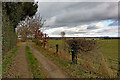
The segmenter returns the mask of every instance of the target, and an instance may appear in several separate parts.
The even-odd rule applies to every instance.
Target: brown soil
[[[22,45],[17,52],[14,58],[13,59],[13,60],[9,66],[8,65],[7,72],[3,74],[3,78],[32,78],[32,74],[29,69],[29,66],[28,65],[26,56],[25,51],[25,43],[23,44]]]
[[[48,78],[67,78],[67,76],[66,76],[64,71],[62,70],[56,65],[46,57],[37,50],[31,46],[31,45],[30,43],[30,48],[32,52],[32,54],[33,52],[36,58],[37,58],[40,63],[41,66],[40,66],[42,69],[44,73],[47,77]]]

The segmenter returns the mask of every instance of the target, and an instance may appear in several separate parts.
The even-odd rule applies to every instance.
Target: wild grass
[[[26,48],[27,58],[29,65],[31,73],[32,71],[33,78],[45,78],[45,77],[41,70],[40,69],[39,63],[36,57],[32,54],[28,45],[24,48]]]
[[[8,55],[2,62],[2,71],[5,72],[6,72],[6,70],[8,66],[12,61],[13,59],[14,54],[15,55],[18,50],[20,46],[18,46],[12,50],[11,54]]]
[[[83,76],[85,74],[85,70],[79,67],[81,66],[74,64],[71,63],[71,61],[63,60],[65,59],[61,58],[56,54],[55,54],[52,52],[48,50],[43,48],[43,47],[38,46],[33,43],[33,45],[39,52],[40,50],[40,54],[41,53],[45,56],[49,58],[51,60],[57,65],[61,68],[66,72],[68,76],[73,77],[78,77],[78,78]],[[89,76],[88,74],[87,76]],[[54,44],[54,43],[53,42],[53,44]]]

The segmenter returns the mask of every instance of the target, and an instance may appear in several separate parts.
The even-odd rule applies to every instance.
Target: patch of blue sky
[[[103,23],[105,27],[110,27],[108,26],[114,22],[113,20],[105,20],[101,22]]]

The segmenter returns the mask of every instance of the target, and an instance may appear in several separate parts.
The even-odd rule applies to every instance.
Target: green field
[[[118,59],[118,39],[106,39],[104,40],[98,40],[98,44],[99,44],[101,49],[100,49],[102,54],[107,57],[114,59]],[[49,40],[49,42],[48,43],[53,46],[54,46],[54,50],[55,49],[55,45],[58,44],[61,50],[63,42],[62,40]]]
[[[63,42],[63,40],[49,40],[48,43],[53,46],[56,46],[57,43],[61,49]]]
[[[56,49],[56,44],[60,45],[59,46],[59,50],[57,51],[60,51],[63,47],[63,40],[49,40],[48,42],[50,47],[52,51],[55,51]]]
[[[104,56],[114,59],[118,59],[118,39],[109,39],[107,40],[100,40],[98,41],[101,46],[101,49],[103,50],[101,50]]]

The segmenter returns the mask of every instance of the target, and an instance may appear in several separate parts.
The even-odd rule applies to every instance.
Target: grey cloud
[[[70,35],[71,34],[83,34],[88,32],[84,32],[78,31],[80,32],[72,31],[68,31],[66,30],[65,32]]]
[[[57,30],[51,33],[53,35],[60,35],[61,31],[59,30]]]
[[[115,27],[110,26],[107,28],[96,29],[95,31],[91,31],[91,29],[84,30],[80,30],[80,29],[76,31],[77,30],[72,30],[72,28],[70,29],[71,28],[67,28],[63,30],[62,30],[59,28],[52,28],[48,30],[52,32],[49,33],[49,35],[54,35],[52,36],[59,35],[60,36],[61,31],[63,31],[67,34],[66,35],[70,36],[70,35],[74,36],[78,35],[78,37],[81,35],[91,36],[95,36],[96,34],[96,36],[103,35],[103,36],[106,35],[110,35],[108,36],[113,35],[115,34],[113,34],[114,32],[117,36],[117,31],[116,33],[117,29],[117,26]],[[56,29],[53,31],[51,30]],[[74,26],[73,29],[75,28]],[[94,30],[93,28],[92,30]],[[77,28],[76,27],[76,29],[77,29]]]
[[[110,34],[114,31],[111,29],[106,29],[99,27],[101,26],[97,27],[97,26],[93,24],[92,26],[91,23],[103,22],[101,21],[106,20],[111,20],[116,21],[118,18],[118,3],[116,2],[41,2],[40,4],[39,2],[39,7],[38,11],[42,16],[44,18],[47,20],[46,23],[51,23],[53,24],[48,24],[43,27],[51,35],[60,35],[61,30],[59,29],[55,29],[59,27],[59,28],[63,27],[65,27],[61,29],[66,32],[67,35],[81,34],[84,35],[91,35],[92,33],[97,35]],[[83,25],[88,25],[87,28],[86,30],[86,28],[82,30],[80,27],[77,28],[72,30],[71,28],[78,27],[76,26],[80,26]],[[113,24],[107,25],[110,27],[117,24],[116,23],[116,22],[111,23]],[[56,30],[53,30],[54,29]],[[54,31],[51,31],[52,30]]]
[[[55,20],[53,25],[57,26],[66,25],[71,26],[83,24],[87,24],[93,22],[95,22],[103,20],[116,20],[118,16],[117,17],[118,11],[118,3],[114,2],[108,2],[104,3],[100,2],[76,2],[78,3],[74,2],[59,2],[61,3],[53,2],[54,3],[49,2],[47,3],[39,3],[39,11],[43,17],[44,17],[49,20],[52,17],[56,17],[56,20]]]
[[[88,26],[87,29],[90,30],[99,29],[95,26]]]

